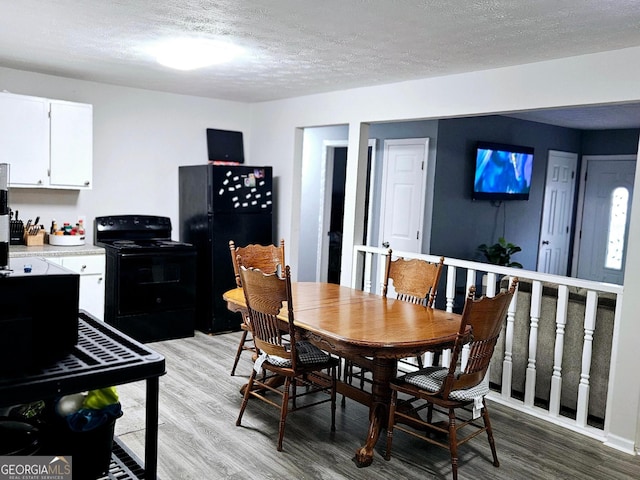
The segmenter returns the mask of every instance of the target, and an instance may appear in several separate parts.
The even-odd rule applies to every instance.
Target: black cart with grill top
[[[0,376],[0,407],[49,399],[65,395],[143,380],[147,381],[145,458],[143,467],[124,445],[115,440],[110,472],[106,478],[131,479],[155,479],[157,474],[159,377],[166,373],[164,357],[81,310],[79,316],[78,343],[68,354],[60,359],[27,372]]]

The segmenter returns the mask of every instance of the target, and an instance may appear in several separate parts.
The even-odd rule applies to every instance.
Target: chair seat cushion
[[[306,364],[314,364],[327,362],[329,359],[329,355],[317,347],[310,343],[305,341],[296,342],[296,348],[299,363]],[[266,359],[270,364],[280,367],[291,367],[291,360],[273,355],[268,355]]]
[[[400,378],[404,380],[404,382],[415,386],[421,389],[431,392],[438,392],[441,388],[444,381],[448,373],[448,368],[438,367],[427,367],[407,374]],[[482,382],[475,386],[468,389],[456,390],[451,391],[449,398],[458,401],[471,401],[483,397],[489,393],[489,383],[486,375]]]

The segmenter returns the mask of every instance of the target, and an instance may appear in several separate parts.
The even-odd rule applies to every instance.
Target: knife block
[[[24,238],[24,223],[20,220],[10,220],[10,245],[22,245],[25,243]]]
[[[25,229],[24,236],[25,246],[39,246],[44,245],[45,231],[41,228],[36,235],[30,235]]]

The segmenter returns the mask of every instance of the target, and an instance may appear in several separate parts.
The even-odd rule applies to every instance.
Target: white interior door
[[[586,171],[583,177],[584,195],[577,272],[577,277],[590,280],[619,284],[623,284],[627,240],[636,164],[636,160],[607,159],[603,157],[592,157],[584,156],[583,161]]]
[[[550,150],[547,162],[547,173],[545,189],[537,268],[539,272],[561,275],[567,275],[567,270],[573,211],[575,184],[575,175],[577,167],[577,154],[573,153]]]
[[[427,163],[429,138],[417,138],[415,139],[389,140],[384,141],[384,151],[382,187],[380,237],[382,246],[389,246],[394,250],[420,253],[422,244],[422,233],[424,217]]]

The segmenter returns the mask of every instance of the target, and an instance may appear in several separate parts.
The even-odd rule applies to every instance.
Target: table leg
[[[368,466],[372,463],[374,449],[379,437],[381,429],[386,427],[389,407],[390,406],[391,392],[389,385],[390,381],[396,376],[397,368],[397,360],[393,359],[379,358],[374,358],[372,372],[373,379],[371,404],[369,417],[370,421],[369,429],[365,445],[356,451],[355,460],[358,467],[364,467]]]
[[[158,434],[159,393],[159,377],[147,378],[146,393],[146,418],[145,441],[145,457],[144,461],[145,479],[157,479]]]

